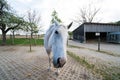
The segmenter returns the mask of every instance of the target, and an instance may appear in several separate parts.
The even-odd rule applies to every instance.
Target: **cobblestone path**
[[[33,51],[31,52],[29,52],[29,47],[27,46],[1,46],[0,49],[0,80],[101,80],[100,78],[94,75],[88,70],[79,64],[77,61],[72,58],[68,56],[68,60],[66,65],[61,69],[60,74],[61,75],[57,76],[55,74],[56,69],[54,68],[49,72],[47,71],[48,65],[48,58],[46,53],[43,47],[38,46],[36,47],[32,47]]]

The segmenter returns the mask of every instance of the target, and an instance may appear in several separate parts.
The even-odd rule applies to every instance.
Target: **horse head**
[[[68,29],[71,27],[72,23],[70,23],[67,27],[63,25],[60,25],[57,23],[56,22],[54,26],[55,28],[52,34],[50,42],[51,42],[52,47],[50,48],[52,48],[53,56],[53,61],[54,67],[59,68],[63,67],[67,60],[66,51],[66,46],[68,34]]]

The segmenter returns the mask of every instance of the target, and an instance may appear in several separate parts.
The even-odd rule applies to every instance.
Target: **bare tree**
[[[40,14],[39,16],[35,10],[31,11],[33,10],[31,10],[27,12],[27,20],[29,24],[27,28],[27,31],[30,31],[31,35],[31,39],[33,35],[33,33],[39,32],[38,31],[38,25],[40,21],[41,17]]]
[[[77,17],[74,21],[79,24],[87,22],[93,22],[97,14],[100,10],[100,8],[96,8],[92,3],[89,3],[89,5],[82,8],[81,8],[79,13]]]
[[[35,10],[29,10],[27,13],[26,19],[27,21],[26,26],[28,27],[25,27],[25,30],[30,33],[31,37],[30,38],[30,52],[31,50],[31,39],[33,38],[33,34],[36,33],[38,33],[39,30],[38,27],[39,24],[41,19],[41,16],[38,14],[37,13]],[[36,41],[35,40],[35,42],[36,42]]]

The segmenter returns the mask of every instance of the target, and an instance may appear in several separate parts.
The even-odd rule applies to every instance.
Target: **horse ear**
[[[54,23],[57,27],[58,26],[58,22],[55,20],[54,19]]]
[[[69,29],[73,23],[72,21],[67,27]]]

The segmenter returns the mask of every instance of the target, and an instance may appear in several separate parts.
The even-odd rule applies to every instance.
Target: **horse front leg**
[[[58,70],[54,73],[58,76],[60,72],[59,68],[56,69]]]
[[[51,59],[50,54],[48,54],[49,62],[49,66],[48,71],[50,71],[52,67],[51,66]]]

